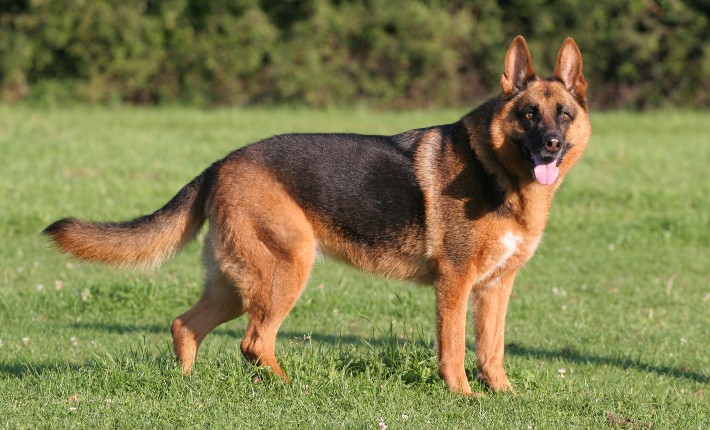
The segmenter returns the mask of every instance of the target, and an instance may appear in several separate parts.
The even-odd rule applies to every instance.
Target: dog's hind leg
[[[240,290],[245,299],[245,309],[249,316],[250,321],[241,344],[241,351],[246,358],[256,364],[267,367],[284,380],[288,381],[276,359],[275,352],[275,344],[277,332],[281,324],[292,308],[306,284],[315,256],[315,240],[313,230],[299,207],[282,201],[279,210],[263,214],[259,223],[254,223],[248,232],[242,230],[240,236],[241,248],[241,272]]]
[[[210,226],[208,245],[213,251],[215,265],[234,288],[235,294],[233,298],[226,298],[227,302],[239,300],[238,312],[222,313],[230,306],[220,307],[219,317],[202,317],[202,327],[210,329],[221,320],[245,312],[250,318],[240,349],[247,359],[259,365],[270,367],[275,374],[287,380],[276,359],[275,344],[277,331],[305,287],[315,256],[316,244],[314,229],[304,211],[296,202],[288,191],[264,169],[256,165],[234,161],[223,166],[217,175],[217,181],[208,208]],[[204,306],[222,306],[208,301]],[[199,302],[195,307],[202,309]]]
[[[207,272],[204,291],[198,303],[174,320],[171,328],[175,353],[182,366],[183,373],[187,374],[191,372],[201,342],[210,331],[219,325],[238,317],[244,313],[242,300],[234,284],[215,266],[211,248],[208,243],[205,248],[205,263],[207,267]]]
[[[285,381],[289,381],[277,361],[275,354],[275,345],[277,332],[281,324],[292,308],[306,284],[313,260],[313,246],[297,256],[293,255],[287,259],[277,258],[261,267],[269,270],[261,280],[260,289],[251,299],[248,311],[250,321],[241,344],[241,350],[245,358],[261,366],[270,367],[274,373]]]

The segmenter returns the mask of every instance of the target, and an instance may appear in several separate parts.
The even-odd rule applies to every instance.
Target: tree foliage
[[[583,53],[592,104],[607,107],[710,106],[710,33],[707,7],[703,1],[679,0],[559,0],[460,1],[426,0],[7,0],[0,2],[0,100],[11,101],[24,99],[60,103],[73,100],[103,103],[192,103],[201,105],[293,103],[319,107],[363,103],[387,107],[417,107],[473,104],[496,92],[506,48],[514,36],[521,33],[528,40],[539,73],[549,74],[558,48],[565,36],[574,36]]]

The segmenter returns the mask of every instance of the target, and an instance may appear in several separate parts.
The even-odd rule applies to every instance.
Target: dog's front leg
[[[452,392],[467,395],[473,395],[464,368],[464,361],[466,349],[465,338],[466,314],[471,285],[465,277],[452,276],[438,279],[436,286],[437,346],[439,373],[448,388]]]
[[[482,288],[473,291],[473,302],[474,324],[476,343],[477,367],[478,373],[477,378],[488,385],[495,392],[512,390],[512,387],[506,375],[503,367],[505,318],[509,299],[515,276],[515,272],[495,279]]]

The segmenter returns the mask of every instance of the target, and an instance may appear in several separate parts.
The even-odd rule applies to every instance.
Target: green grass
[[[546,235],[537,254],[518,277],[508,313],[506,367],[517,393],[469,399],[449,394],[436,374],[432,289],[369,276],[328,260],[316,266],[307,288],[281,329],[277,353],[294,383],[288,386],[244,362],[237,345],[247,321],[241,318],[217,329],[205,340],[195,375],[182,378],[171,354],[169,326],[172,319],[196,301],[200,293],[199,243],[190,244],[182,254],[153,273],[122,272],[70,261],[52,251],[37,234],[49,222],[67,215],[103,220],[127,219],[156,209],[211,162],[238,146],[278,133],[296,131],[387,133],[456,120],[464,111],[388,113],[370,111],[228,110],[74,108],[54,111],[0,105],[0,340],[0,428],[378,428],[381,418],[390,429],[509,428],[652,428],[710,429],[708,390],[710,378],[710,179],[710,123],[707,112],[594,113],[594,134],[587,153],[562,187],[553,206]],[[466,369],[475,369],[471,330]]]

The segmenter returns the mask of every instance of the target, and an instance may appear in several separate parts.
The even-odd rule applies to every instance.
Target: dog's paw
[[[514,391],[512,385],[504,372],[487,372],[479,371],[477,378],[478,380],[486,385],[495,393],[503,392],[506,393],[510,393]]]

